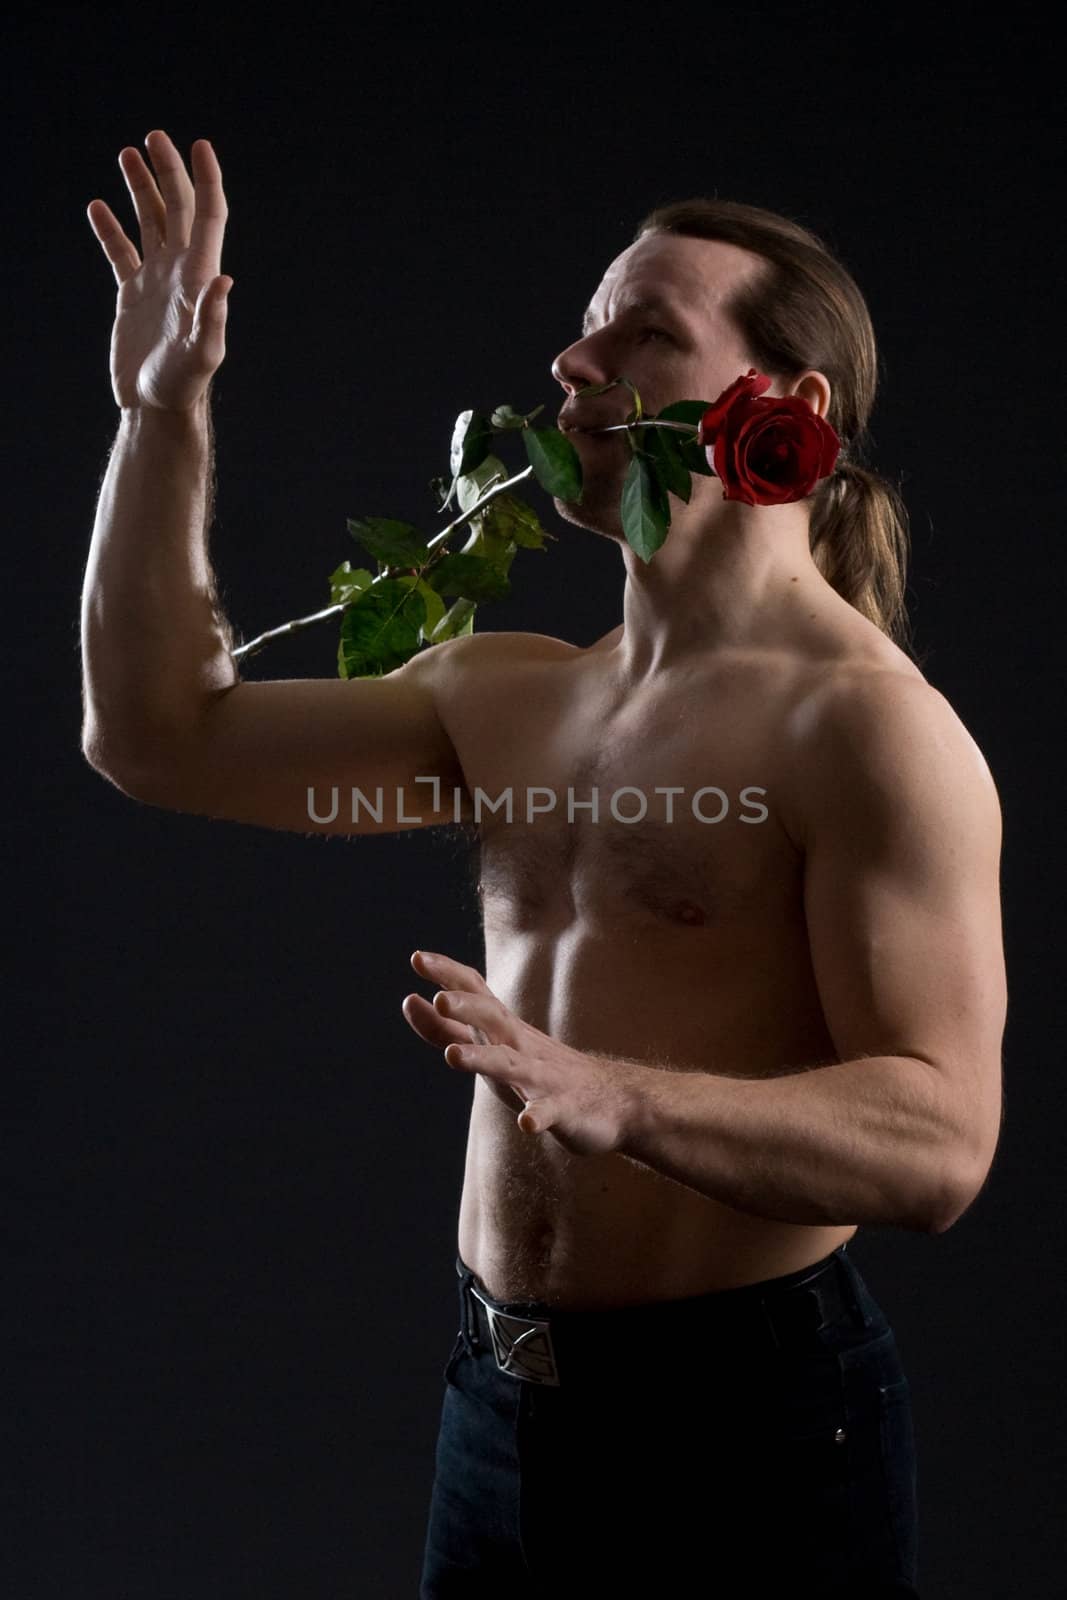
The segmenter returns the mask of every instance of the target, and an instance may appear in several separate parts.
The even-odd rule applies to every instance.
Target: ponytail
[[[815,491],[809,525],[809,542],[814,564],[825,579],[841,596],[890,637],[904,651],[914,657],[914,646],[905,600],[909,539],[909,515],[898,490],[878,473],[840,456],[833,472]]]

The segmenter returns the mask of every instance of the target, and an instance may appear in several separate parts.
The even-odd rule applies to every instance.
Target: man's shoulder
[[[974,740],[958,712],[941,690],[931,683],[917,666],[903,658],[897,661],[876,658],[843,661],[828,671],[813,685],[807,706],[807,742],[810,746],[820,739],[839,745],[853,744],[874,750],[890,741],[924,731],[953,741]]]
[[[471,633],[425,647],[408,661],[407,668],[432,679],[468,666],[483,667],[490,662],[498,662],[549,659],[563,659],[581,654],[582,648],[555,637],[533,632],[492,630]]]
[[[450,729],[467,707],[476,706],[480,715],[493,716],[502,693],[521,692],[531,673],[573,659],[579,659],[586,653],[579,647],[549,635],[519,631],[485,631],[464,635],[427,647],[408,660],[403,671],[432,695],[439,716]]]
[[[790,731],[795,826],[801,831],[821,809],[838,817],[844,805],[874,805],[880,798],[890,805],[918,808],[933,789],[952,785],[968,791],[995,816],[999,809],[995,780],[980,746],[953,705],[912,662],[874,659],[843,661],[825,673],[793,710]]]
[[[885,712],[896,718],[918,714],[937,699],[950,711],[947,701],[926,677],[920,665],[904,649],[851,607],[841,606],[842,615],[832,612],[826,625],[790,661],[787,677],[790,683],[786,738],[795,753],[811,748],[816,741],[862,728]]]

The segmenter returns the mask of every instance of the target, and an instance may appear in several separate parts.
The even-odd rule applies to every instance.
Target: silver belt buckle
[[[495,1359],[499,1370],[522,1380],[559,1387],[558,1370],[548,1321],[502,1313],[487,1303],[482,1295],[470,1284],[470,1290],[484,1306],[488,1317]]]

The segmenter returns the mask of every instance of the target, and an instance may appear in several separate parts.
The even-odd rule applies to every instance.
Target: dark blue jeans
[[[543,1302],[496,1302],[459,1258],[460,1329],[447,1365],[419,1597],[509,1600],[577,1593],[595,1597],[778,1597],[803,1590],[855,1600],[917,1595],[916,1457],[909,1389],[889,1323],[842,1246],[818,1264],[762,1283],[646,1306],[594,1312],[552,1312]],[[540,1376],[540,1383],[499,1368],[487,1312],[470,1293],[472,1284],[496,1311],[548,1322],[549,1332],[496,1322],[503,1361]]]

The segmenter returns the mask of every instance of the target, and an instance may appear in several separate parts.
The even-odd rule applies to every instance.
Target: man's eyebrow
[[[621,308],[624,313],[632,311],[643,312],[647,311],[662,312],[675,317],[682,322],[688,321],[678,309],[662,296],[649,293],[628,299]],[[582,330],[583,336],[588,334],[593,315],[592,308],[587,306],[582,318]]]

